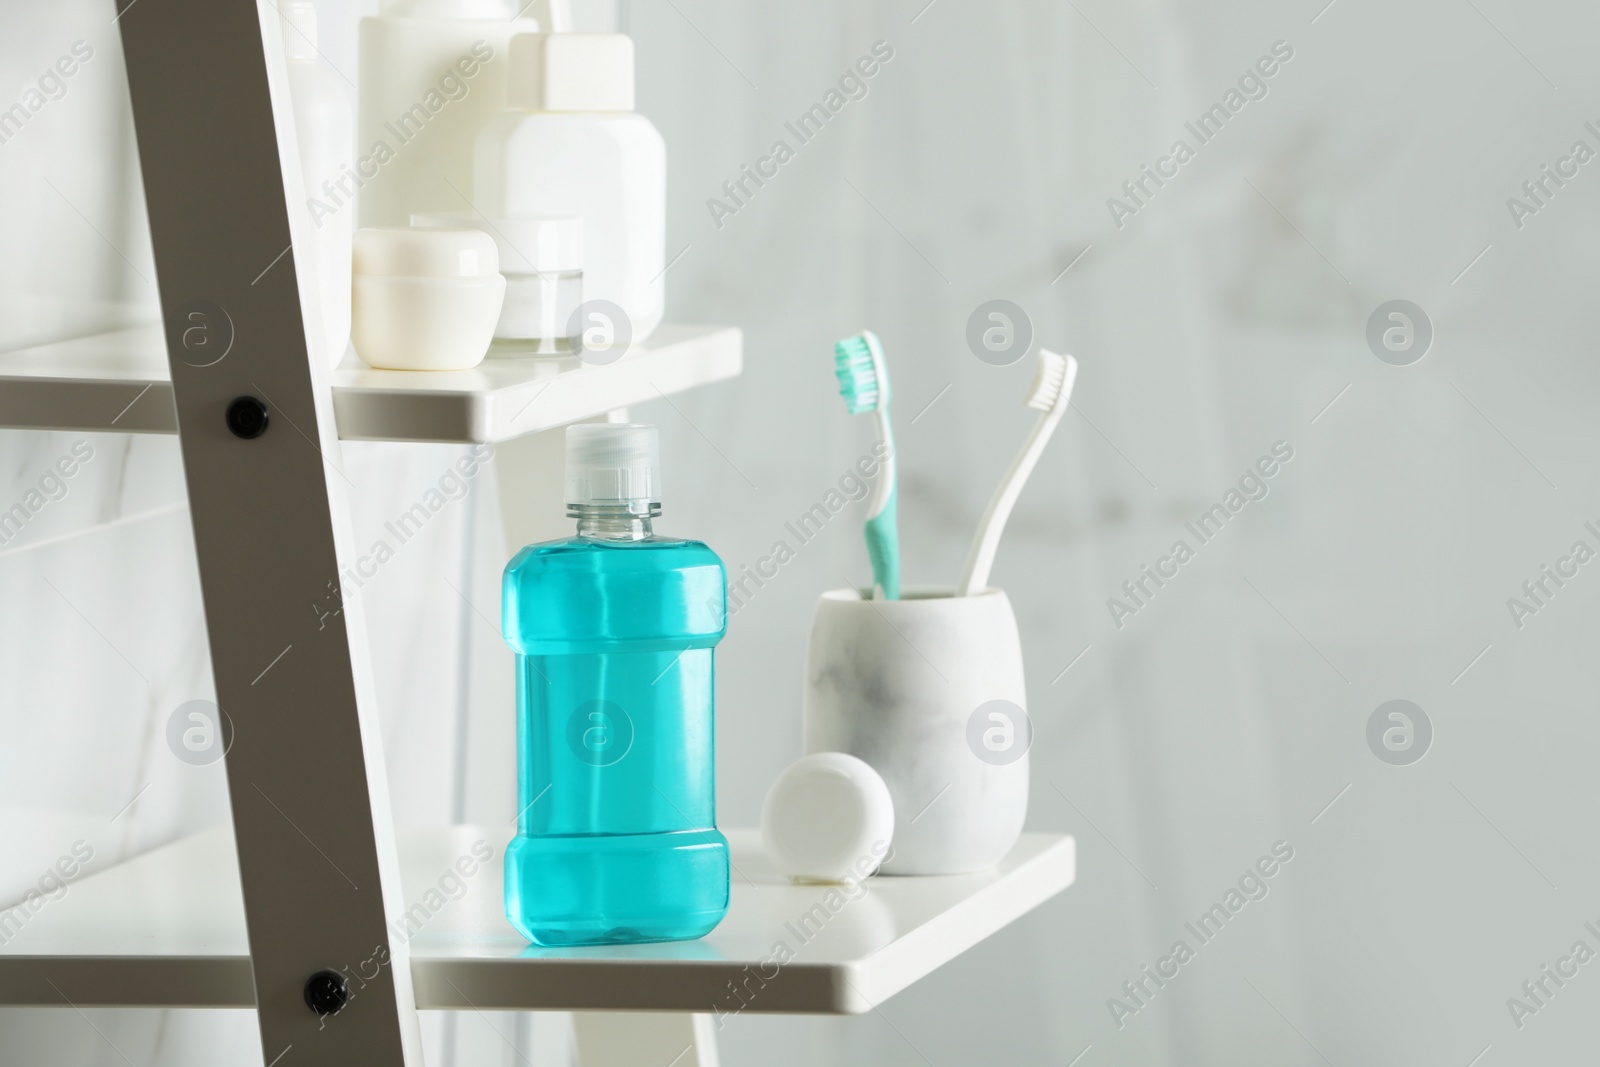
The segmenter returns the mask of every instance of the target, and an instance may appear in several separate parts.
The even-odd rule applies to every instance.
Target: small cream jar
[[[507,282],[501,274],[495,241],[478,230],[381,228],[359,230],[354,239],[352,340],[358,356],[372,368],[398,370],[460,370],[477,366],[488,351],[503,304]]]

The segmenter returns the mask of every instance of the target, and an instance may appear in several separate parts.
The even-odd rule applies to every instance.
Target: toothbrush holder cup
[[[893,875],[939,875],[969,873],[990,868],[1010,850],[1022,831],[1028,800],[1031,733],[1018,628],[1005,592],[986,589],[970,597],[956,597],[948,590],[912,591],[897,601],[865,599],[854,589],[825,592],[816,607],[808,650],[803,715],[805,752],[842,751],[866,761],[885,779],[895,806],[893,848],[881,871]]]

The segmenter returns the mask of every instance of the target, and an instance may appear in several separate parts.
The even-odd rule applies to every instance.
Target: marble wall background
[[[1600,120],[1592,52],[1600,16],[1583,4],[1300,2],[901,2],[760,7],[719,0],[635,0],[583,9],[588,26],[623,25],[639,42],[640,101],[669,142],[673,318],[740,323],[748,333],[745,377],[635,414],[662,424],[670,468],[666,528],[708,539],[733,566],[756,560],[866,447],[833,394],[828,345],[870,324],[896,360],[907,580],[952,582],[982,506],[1026,426],[1020,404],[1031,368],[981,365],[962,340],[972,308],[996,296],[1022,303],[1043,340],[1082,359],[1077,403],[1015,515],[995,573],[1020,615],[1037,736],[1031,826],[1079,836],[1079,885],[870,1015],[851,1019],[740,1017],[722,1036],[728,1064],[1546,1064],[1586,1049],[1600,986],[1578,977],[1519,1030],[1505,1002],[1600,918],[1593,649],[1599,584],[1578,576],[1519,630],[1505,604],[1596,519],[1595,182],[1586,167],[1518,229],[1505,202]],[[74,840],[94,841],[98,863],[127,857],[225,817],[221,772],[173,761],[159,740],[167,714],[209,687],[177,450],[170,440],[91,436],[95,457],[0,560],[1,897],[17,895]],[[81,38],[97,56],[0,156],[0,345],[74,336],[150,313],[153,280],[110,5],[69,0],[0,11],[0,102]],[[370,589],[376,669],[397,816],[407,822],[500,818],[510,806],[506,654],[446,581],[491,610],[504,546],[493,484],[483,479]],[[718,658],[721,821],[753,823],[767,783],[799,750],[799,676],[815,596],[866,573],[854,518],[835,522],[744,609]],[[96,1012],[93,1021],[136,1064],[258,1064],[251,1019],[239,1013]],[[1104,603],[1280,439],[1296,451],[1270,490],[1120,630]],[[896,54],[860,100],[719,229],[705,202],[880,39]],[[1269,891],[1120,1029],[1106,1004],[1278,840],[1296,851]],[[1105,203],[1280,40],[1295,50],[1269,89],[1120,229]],[[564,1063],[561,1019],[429,1015],[431,1063]],[[350,449],[358,535],[391,515],[454,457],[449,448]],[[21,1064],[122,1062],[73,1012],[0,1012],[0,1059]],[[1369,313],[1397,296],[1424,306],[1438,336],[1426,360],[1402,369],[1378,361],[1363,339]],[[1420,764],[1394,768],[1368,750],[1367,718],[1391,698],[1415,700],[1434,722],[1433,748]],[[17,498],[82,435],[0,432],[0,505]],[[321,4],[330,59],[354,72],[356,0]]]

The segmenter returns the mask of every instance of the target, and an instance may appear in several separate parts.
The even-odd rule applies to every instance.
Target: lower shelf
[[[394,929],[408,928],[417,1006],[424,1009],[505,1010],[626,1010],[846,1014],[866,1012],[1072,884],[1075,877],[1075,843],[1071,837],[1027,833],[994,870],[974,875],[928,878],[875,877],[848,895],[843,887],[792,885],[770,868],[754,830],[728,830],[735,869],[729,915],[708,937],[694,942],[571,949],[529,947],[502,915],[500,854],[510,834],[503,828],[458,826],[412,830],[399,835],[407,916],[394,916]],[[0,1005],[69,1006],[254,1007],[254,994],[231,827],[220,827],[85,878],[20,923],[0,930]],[[451,875],[460,859],[485,852],[483,842],[495,856],[469,876]]]

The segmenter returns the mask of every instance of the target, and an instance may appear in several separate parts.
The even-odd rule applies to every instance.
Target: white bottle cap
[[[621,34],[559,33],[551,34],[519,34],[512,37],[507,72],[507,104],[512,110],[574,112],[632,112],[635,108],[634,49],[631,37]]]
[[[279,7],[286,58],[290,60],[315,60],[318,56],[318,24],[316,10],[312,0],[283,0]]]
[[[429,213],[411,215],[412,227],[432,229],[477,229],[489,235],[497,245],[501,272],[506,274],[567,273],[582,271],[584,266],[583,218],[568,216],[534,216],[489,219],[472,213]]]
[[[660,503],[660,445],[658,429],[652,425],[624,423],[570,425],[566,432],[565,503],[569,505],[602,505],[625,506],[636,513],[648,513],[651,505]]]
[[[761,825],[764,848],[777,871],[797,881],[828,882],[860,881],[877,869],[890,847],[894,829],[894,806],[886,783],[868,763],[845,753],[830,752],[807,755],[786,769],[771,786],[763,805]]]

